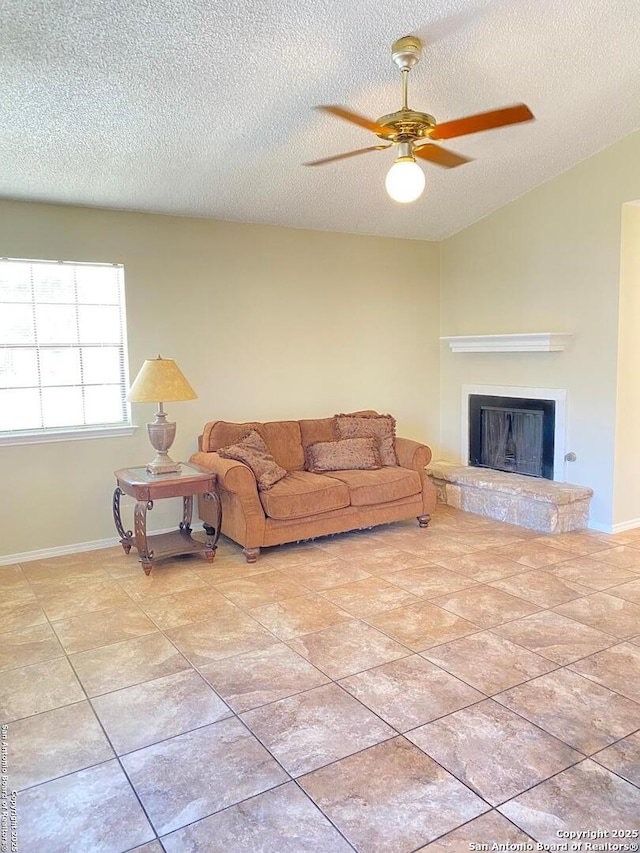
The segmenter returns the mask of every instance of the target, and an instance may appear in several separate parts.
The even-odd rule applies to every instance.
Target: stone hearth
[[[431,464],[426,470],[437,489],[439,501],[460,509],[545,533],[560,533],[583,529],[587,526],[590,502],[593,492],[590,488],[545,479],[440,461]]]

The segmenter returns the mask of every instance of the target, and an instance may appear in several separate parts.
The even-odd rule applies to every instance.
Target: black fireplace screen
[[[508,398],[478,395],[469,395],[470,464],[510,472],[545,478],[553,480],[555,402],[547,400]]]

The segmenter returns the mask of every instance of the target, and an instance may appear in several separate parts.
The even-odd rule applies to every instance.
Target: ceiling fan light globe
[[[409,203],[418,199],[424,191],[425,185],[425,176],[423,171],[412,157],[399,157],[394,162],[386,176],[385,184],[388,195],[395,201],[402,203]]]

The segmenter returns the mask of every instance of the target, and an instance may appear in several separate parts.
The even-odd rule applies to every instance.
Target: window
[[[122,265],[0,259],[0,443],[8,443],[103,435],[132,428],[125,396],[128,388],[123,269]]]

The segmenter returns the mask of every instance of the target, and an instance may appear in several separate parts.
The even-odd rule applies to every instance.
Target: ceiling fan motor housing
[[[389,129],[389,133],[383,134],[377,134],[380,138],[387,139],[391,138],[394,142],[409,141],[429,137],[431,131],[436,125],[435,118],[428,114],[408,109],[403,109],[377,119],[377,124]]]
[[[422,43],[420,39],[415,36],[406,36],[397,40],[392,46],[392,60],[400,70],[411,70],[419,61],[421,57],[422,47]]]

